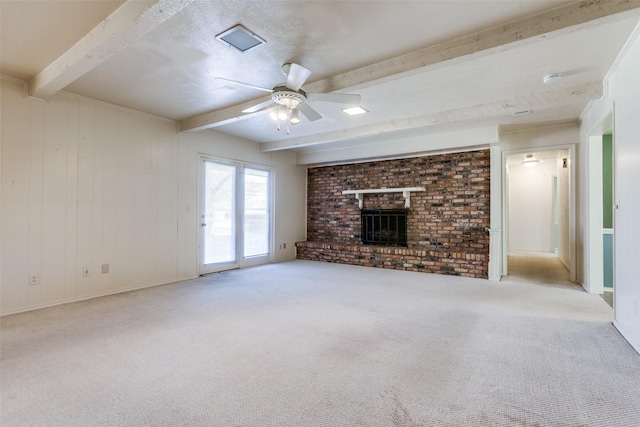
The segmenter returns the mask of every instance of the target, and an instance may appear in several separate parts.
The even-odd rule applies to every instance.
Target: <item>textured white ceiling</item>
[[[576,120],[589,99],[600,96],[602,80],[637,23],[639,14],[634,11],[606,16],[601,19],[566,28],[535,16],[553,9],[564,11],[555,18],[570,20],[589,5],[569,9],[575,2],[559,1],[305,1],[270,0],[256,1],[221,0],[217,1],[161,0],[158,5],[180,4],[177,13],[133,40],[65,87],[67,91],[183,122],[185,127],[197,121],[220,131],[263,143],[265,149],[291,148],[302,151],[325,144],[365,143],[389,132],[419,132],[423,129],[454,124],[459,128],[492,125],[514,126]],[[2,30],[1,73],[30,81],[124,2],[100,1],[2,1],[0,5]],[[359,93],[370,114],[349,118],[340,111],[340,104],[315,103],[313,107],[325,117],[313,124],[305,120],[287,135],[279,131],[263,112],[245,116],[236,105],[262,101],[269,98],[264,92],[214,79],[221,77],[270,88],[285,80],[280,67],[285,62],[297,62],[313,71],[305,86],[319,92],[338,87],[340,92]],[[215,40],[217,34],[239,23],[266,40],[266,44],[243,54]],[[490,40],[486,48],[472,34],[487,34],[489,28],[511,34],[512,39]],[[412,53],[432,47],[431,64],[411,64]],[[563,73],[562,82],[552,86],[542,85],[543,75],[556,72]],[[455,50],[474,43],[474,53],[455,56]],[[533,110],[529,115],[514,117],[511,113],[520,108]],[[386,74],[385,67],[396,67]],[[517,39],[522,25],[522,40]],[[531,30],[536,37],[525,36]]]

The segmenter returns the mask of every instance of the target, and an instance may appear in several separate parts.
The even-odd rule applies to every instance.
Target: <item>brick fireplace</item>
[[[488,150],[313,168],[308,168],[307,241],[296,243],[298,258],[367,266],[484,278],[488,278],[490,182],[490,154]],[[359,200],[351,194],[342,194],[348,190],[409,188],[424,187],[424,191],[413,191],[410,196],[410,205],[407,209],[407,247],[402,247],[362,244]],[[369,192],[361,196],[363,209],[403,209],[407,201],[401,192]]]

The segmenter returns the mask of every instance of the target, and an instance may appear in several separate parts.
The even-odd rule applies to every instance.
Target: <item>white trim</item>
[[[340,143],[338,148],[332,144],[314,149],[306,149],[297,153],[297,163],[316,166],[327,166],[356,163],[421,157],[462,152],[468,152],[489,149],[491,144],[499,142],[498,126],[489,126],[463,130],[445,130],[425,129],[418,135],[411,136],[402,134],[387,135],[387,134],[378,135],[367,143],[365,151],[348,141]]]
[[[200,277],[197,275],[195,276],[189,276],[182,278],[176,278],[171,280],[158,282],[153,282],[142,285],[100,293],[93,295],[70,299],[66,299],[62,301],[33,306],[23,309],[13,310],[1,313],[0,317],[33,311],[45,308],[63,305],[83,301],[90,300],[96,298],[124,293],[149,288],[171,284],[176,284],[182,281],[191,280]]]
[[[494,144],[490,150],[490,218],[489,241],[489,253],[488,280],[498,281],[501,279],[503,269],[502,220],[503,216],[502,203],[503,198],[500,196],[503,179],[501,166],[502,162],[501,149],[500,144]]]
[[[267,165],[211,155],[199,150],[196,154],[197,170],[197,180],[196,184],[197,194],[197,219],[196,223],[197,233],[197,244],[196,271],[201,275],[271,263],[275,260],[276,243],[275,232],[275,168]],[[244,185],[243,179],[246,168],[269,172],[269,234],[268,253],[249,257],[245,257],[242,242],[236,241],[236,258],[234,262],[216,264],[216,267],[204,268],[202,261],[202,252],[203,248],[202,237],[201,215],[204,210],[203,164],[207,161],[233,166],[236,168],[235,175],[236,183],[234,191],[236,192],[235,204],[236,218],[236,239],[238,234],[237,227],[241,227],[240,221],[244,207],[243,203]]]
[[[611,78],[618,69],[623,59],[639,37],[640,37],[640,21],[634,29],[619,52],[603,79],[603,96],[599,99],[590,100],[587,105],[581,113],[579,117],[579,122],[581,123],[585,121],[585,117],[592,111],[594,107],[602,102],[608,100],[610,96],[609,91],[609,83]],[[598,127],[607,125],[606,121],[608,116],[612,115],[613,107],[609,108],[606,106],[603,108],[607,111],[597,122],[596,126],[588,132],[589,136],[593,135],[598,132]]]
[[[603,129],[598,129],[587,136],[587,143],[586,147],[587,161],[586,182],[587,186],[586,203],[586,231],[585,258],[586,274],[584,287],[587,292],[601,294],[604,288],[604,277],[603,238],[603,206],[602,195],[603,191],[602,176],[602,143]],[[604,126],[609,121],[610,112],[597,127]]]
[[[633,336],[624,329],[617,320],[613,320],[613,325],[616,329],[638,354],[640,354],[640,342],[635,341]],[[614,305],[615,307],[615,302]]]
[[[489,232],[490,242],[489,240],[490,249],[489,258],[488,279],[492,281],[500,281],[502,276],[501,271],[501,265],[502,253],[501,255],[502,247],[501,243],[502,237],[502,229],[490,229]]]
[[[640,21],[634,28],[630,35],[625,42],[622,48],[619,52],[608,71],[602,81],[606,83],[604,87],[603,98],[607,99],[609,94],[608,91],[608,82],[610,81],[611,77],[618,69],[623,59],[639,37],[640,37]]]
[[[577,282],[577,263],[576,256],[577,252],[576,225],[576,196],[577,186],[576,178],[577,174],[576,144],[568,144],[534,147],[502,151],[501,173],[502,181],[502,191],[501,195],[502,207],[502,275],[508,275],[508,269],[507,261],[508,251],[508,197],[507,160],[509,156],[525,153],[533,153],[545,151],[562,150],[569,150],[569,255],[570,259],[568,268],[569,272],[569,280],[573,282]]]

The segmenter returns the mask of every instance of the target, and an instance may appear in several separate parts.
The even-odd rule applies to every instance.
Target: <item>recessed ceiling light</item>
[[[360,106],[354,106],[356,107],[351,107],[343,109],[342,110],[344,113],[350,116],[353,116],[367,113],[369,111]]]
[[[217,39],[227,46],[233,47],[241,52],[245,52],[250,49],[267,42],[254,33],[239,24],[231,28],[216,36]]]

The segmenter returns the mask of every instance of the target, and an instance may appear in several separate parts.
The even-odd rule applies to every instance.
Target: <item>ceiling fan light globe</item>
[[[277,109],[274,109],[269,113],[269,117],[274,121],[278,121],[278,118]]]
[[[291,109],[290,118],[290,122],[292,125],[296,125],[300,123],[300,121],[299,112],[297,108],[293,108]]]
[[[278,120],[284,121],[288,119],[288,110],[284,105],[280,105],[277,110],[277,116]]]

